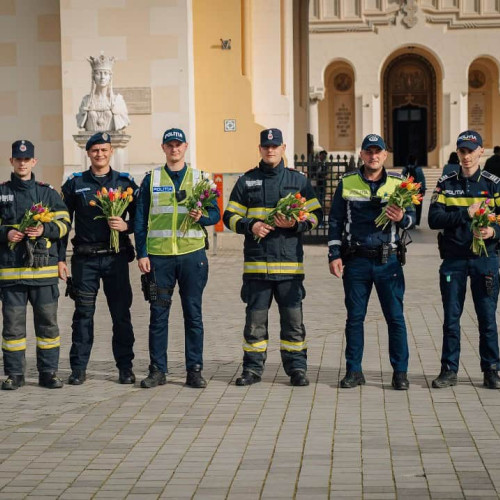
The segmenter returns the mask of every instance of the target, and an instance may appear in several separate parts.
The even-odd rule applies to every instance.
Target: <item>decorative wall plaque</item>
[[[151,87],[124,87],[114,89],[121,94],[122,94],[127,104],[128,112],[130,114],[151,114],[152,110],[151,97]]]

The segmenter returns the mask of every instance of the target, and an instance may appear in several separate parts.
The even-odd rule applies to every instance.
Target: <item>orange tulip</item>
[[[102,191],[98,190],[96,196],[99,198],[101,198],[102,194],[101,196],[101,192]]]
[[[131,202],[133,201],[133,197],[130,195],[129,194],[128,201]]]
[[[130,187],[129,186],[126,190],[126,193],[130,195],[133,194],[133,189]]]
[[[108,194],[108,192],[106,188],[104,186],[102,189],[102,195],[104,195],[104,196]]]
[[[298,200],[299,200],[303,197],[302,196],[299,192],[295,194],[295,198]]]
[[[415,178],[411,176],[409,177],[408,177],[407,181],[413,183],[414,179]]]
[[[493,223],[496,222],[496,218],[495,214],[488,214],[488,220]]]
[[[421,201],[421,199],[416,195],[412,195],[412,203],[415,205],[420,205]]]
[[[96,206],[97,204],[95,200],[91,200],[89,203],[90,206]]]
[[[306,198],[303,197],[300,199],[301,203],[305,204],[306,202]]]
[[[122,194],[121,192],[121,197],[122,199],[126,199],[128,196],[127,192],[123,192]]]

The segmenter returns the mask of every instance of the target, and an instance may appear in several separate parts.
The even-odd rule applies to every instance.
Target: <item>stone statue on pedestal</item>
[[[92,132],[105,132],[121,131],[130,123],[126,104],[121,94],[114,94],[112,84],[112,69],[115,59],[113,56],[109,57],[102,53],[97,57],[91,57],[88,59],[92,68],[92,78],[90,94],[84,96],[81,103],[78,114],[76,116],[77,124],[80,129]]]

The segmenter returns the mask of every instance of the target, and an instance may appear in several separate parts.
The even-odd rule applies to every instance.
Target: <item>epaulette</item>
[[[127,172],[119,172],[119,177],[123,177],[127,178],[132,181],[134,180],[132,176]]]
[[[404,179],[405,177],[400,173],[399,172],[387,171],[387,175],[393,177],[400,179]]]
[[[36,183],[37,184],[41,186],[48,187],[52,189],[53,189],[55,188],[51,185],[47,183],[40,181],[35,181]]]
[[[481,173],[481,175],[489,180],[490,180],[496,184],[497,184],[500,182],[500,178],[491,173],[487,171],[483,170]]]
[[[442,176],[438,179],[438,183],[440,183],[444,181],[453,177],[458,176],[458,172],[457,171],[453,171],[449,173]]]
[[[296,168],[290,167],[284,167],[288,170],[292,172],[294,172],[305,176],[304,172],[294,169]]]
[[[356,171],[347,172],[342,175],[342,179],[346,177],[352,176],[353,175],[357,175],[359,171],[358,170],[354,170]]]
[[[71,174],[70,174],[67,179],[67,181],[71,180],[76,177],[80,177],[82,176],[82,172],[75,172]]]
[[[258,166],[254,167],[245,172],[245,174],[251,173],[252,172],[256,170],[257,168],[258,170]]]

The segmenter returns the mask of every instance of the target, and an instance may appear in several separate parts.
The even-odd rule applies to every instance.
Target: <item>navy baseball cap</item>
[[[364,139],[362,143],[361,149],[366,151],[369,147],[374,146],[380,148],[381,150],[385,150],[386,146],[384,141],[382,137],[376,134],[368,134]]]
[[[109,134],[105,132],[98,132],[90,137],[87,142],[86,145],[86,151],[87,151],[94,145],[99,144],[103,144],[107,143],[111,144],[111,139]]]
[[[34,145],[28,140],[16,140],[12,145],[12,158],[34,158],[35,156],[34,149]]]
[[[166,130],[163,135],[163,139],[162,143],[164,144],[174,140],[183,143],[187,143],[185,133],[180,129],[176,128],[172,128],[167,130]]]
[[[260,145],[263,146],[271,146],[269,145],[279,146],[283,144],[283,139],[282,132],[278,129],[272,128],[261,131],[260,136]]]
[[[457,148],[466,148],[472,150],[476,149],[483,146],[482,136],[477,132],[473,130],[468,130],[459,134],[457,141]]]

